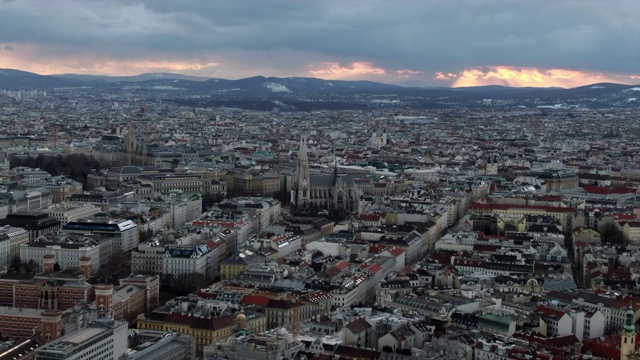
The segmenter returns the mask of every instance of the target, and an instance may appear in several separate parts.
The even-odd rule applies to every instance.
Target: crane
[[[302,302],[298,296],[293,297],[288,298],[292,305],[292,329],[293,341],[297,342],[299,337],[300,321],[300,305],[311,305],[319,308],[324,309],[325,305],[322,303],[318,303],[307,301],[302,300]]]

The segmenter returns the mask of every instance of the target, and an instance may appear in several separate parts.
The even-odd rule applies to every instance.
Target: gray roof
[[[140,169],[138,167],[132,166],[122,166],[119,173],[122,174],[140,174],[142,173]]]

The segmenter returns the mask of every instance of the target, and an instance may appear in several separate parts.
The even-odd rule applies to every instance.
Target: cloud
[[[9,51],[13,51],[16,49],[13,46],[9,45],[4,45],[3,48],[4,50]]]
[[[173,69],[169,62],[206,76],[234,77],[252,74],[283,76],[307,75],[311,71],[320,71],[329,76],[369,79],[387,79],[398,82],[420,79],[425,85],[446,83],[468,71],[498,64],[521,69],[573,69],[586,73],[639,74],[640,70],[640,10],[636,0],[601,1],[585,0],[544,1],[504,0],[407,1],[400,5],[395,2],[370,0],[355,5],[350,1],[245,0],[239,5],[236,0],[199,1],[195,0],[111,0],[107,1],[53,0],[0,1],[0,42],[19,49],[31,46],[32,57],[20,55],[21,62],[2,63],[28,70],[40,69],[50,61],[49,71],[57,73],[56,66],[76,64],[81,67],[77,72],[103,68],[102,63],[127,64],[156,62]],[[490,78],[503,81],[509,74],[501,73]],[[518,76],[530,76],[533,83],[538,74],[527,72]],[[543,74],[542,79],[553,78],[553,74]],[[198,66],[215,62],[218,66]],[[109,71],[116,71],[120,67],[113,65]],[[403,68],[420,73],[402,72]]]
[[[437,73],[436,71],[436,76],[433,78],[436,80],[450,80],[455,79],[458,75],[454,73],[445,73],[438,71]]]
[[[317,68],[308,71],[310,75],[321,77],[326,77],[332,79],[343,79],[357,77],[370,74],[377,75],[384,75],[387,73],[385,69],[373,66],[371,62],[354,62],[349,65],[351,66],[343,66],[335,62],[326,62],[322,63],[316,64]]]
[[[401,70],[396,70],[396,72],[400,78],[411,78],[417,75],[420,75],[425,73],[422,71],[407,69],[399,69]]]
[[[634,75],[616,74],[608,74],[596,72],[589,72],[564,69],[554,69],[522,68],[506,66],[496,66],[492,67],[487,67],[467,69],[452,77],[442,74],[437,75],[435,79],[444,80],[448,80],[455,79],[451,86],[456,87],[480,86],[489,85],[500,85],[516,87],[561,87],[568,88],[582,86],[594,83],[603,82],[612,82],[633,83]]]
[[[174,57],[170,58],[154,57],[144,57],[132,59],[126,58],[121,58],[99,54],[87,49],[68,49],[68,55],[58,48],[48,51],[47,47],[38,46],[27,44],[22,44],[18,47],[6,43],[1,47],[5,49],[8,47],[14,49],[11,53],[4,54],[0,59],[0,67],[9,68],[16,68],[18,64],[30,62],[29,70],[42,74],[56,74],[67,73],[113,75],[135,75],[147,72],[178,72],[187,74],[208,71],[221,65],[219,62],[208,59],[199,59]]]

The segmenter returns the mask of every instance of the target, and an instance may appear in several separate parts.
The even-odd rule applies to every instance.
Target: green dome
[[[636,328],[635,327],[635,313],[631,304],[630,303],[628,310],[626,314],[626,318],[623,330],[626,333],[635,333]]]

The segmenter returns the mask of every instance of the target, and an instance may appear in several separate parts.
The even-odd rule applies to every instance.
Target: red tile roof
[[[554,318],[559,319],[563,317],[566,313],[562,311],[549,308],[543,305],[541,305],[534,311],[537,313],[545,316]]]
[[[555,207],[551,206],[529,205],[505,204],[485,204],[475,203],[470,205],[469,209],[476,209],[483,210],[481,209],[494,210],[524,209],[539,210],[544,210],[548,212],[569,213],[575,212],[577,210],[575,208]]]
[[[380,272],[382,269],[383,268],[379,265],[377,264],[373,264],[367,268],[367,271],[373,274]]]
[[[608,195],[609,194],[624,194],[635,193],[637,189],[622,187],[601,187],[593,185],[585,185],[581,187],[583,187],[586,192],[594,194]]]
[[[254,305],[262,307],[266,307],[268,304],[270,299],[268,297],[257,295],[244,295],[241,301],[241,304],[246,305]]]
[[[395,257],[397,257],[403,254],[404,252],[403,248],[395,247],[389,250],[388,250],[390,254],[394,256]]]

